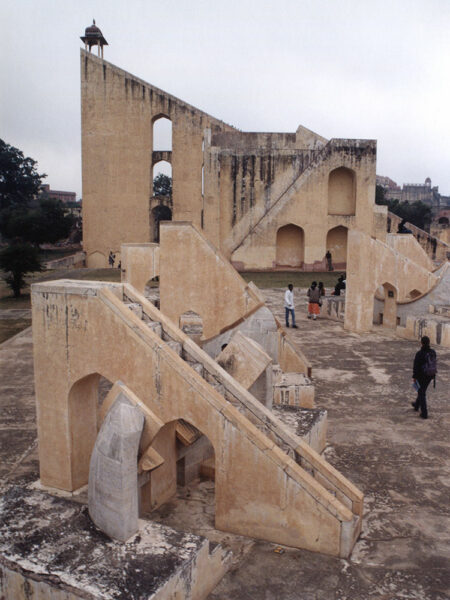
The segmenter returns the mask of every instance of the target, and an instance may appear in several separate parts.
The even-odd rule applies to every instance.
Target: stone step
[[[182,345],[180,342],[172,341],[167,341],[166,344],[169,347],[179,356],[181,357],[182,351]]]
[[[126,306],[135,314],[140,318],[138,319],[142,319],[143,314],[142,305],[138,303],[124,302],[125,306]]]

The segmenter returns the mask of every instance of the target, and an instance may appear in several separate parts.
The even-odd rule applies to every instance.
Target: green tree
[[[30,204],[39,192],[42,181],[46,176],[45,174],[38,174],[36,167],[37,163],[32,159],[24,156],[21,151],[0,139],[0,211],[12,206],[22,206]]]
[[[42,179],[47,176],[36,171],[37,162],[24,155],[20,150],[0,140],[0,232],[8,245],[1,253],[0,268],[7,273],[6,281],[16,297],[20,295],[20,291],[25,285],[24,277],[26,273],[43,270],[39,261],[38,248],[40,243],[53,243],[68,236],[74,220],[71,215],[65,216],[61,202],[49,199],[46,195],[41,193]]]
[[[21,293],[21,289],[25,286],[24,275],[30,272],[42,271],[42,267],[39,260],[38,249],[30,244],[26,243],[16,243],[7,246],[0,251],[0,268],[8,273],[6,277],[6,282],[11,288],[15,297],[19,297]]]
[[[376,204],[381,205],[385,203],[385,191],[384,187],[380,185],[376,185],[376,193],[375,200]]]
[[[376,204],[387,206],[389,211],[395,214],[401,218],[421,229],[428,230],[432,219],[432,211],[431,207],[421,201],[411,202],[388,199],[385,198],[385,190],[380,186],[376,186]]]
[[[158,173],[153,181],[153,192],[154,196],[172,196],[172,178],[162,173]]]

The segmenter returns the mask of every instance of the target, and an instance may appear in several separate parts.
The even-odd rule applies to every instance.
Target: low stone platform
[[[133,536],[125,543],[114,542],[96,528],[89,517],[86,506],[67,498],[55,497],[29,487],[12,486],[0,498],[0,598],[7,600],[75,599],[156,600],[172,598],[179,600],[199,600],[205,598],[225,574],[231,561],[231,552],[197,535],[181,532],[155,522],[141,521],[139,533]]]
[[[450,318],[443,313],[438,313],[434,314],[428,314],[420,316],[410,315],[406,316],[406,322],[405,327],[398,326],[396,332],[399,337],[412,340],[420,340],[421,337],[426,335],[430,338],[431,344],[440,346],[450,348]]]
[[[317,452],[322,453],[326,446],[327,428],[327,411],[322,409],[307,409],[295,406],[283,405],[273,405],[272,409],[274,414],[297,435]]]

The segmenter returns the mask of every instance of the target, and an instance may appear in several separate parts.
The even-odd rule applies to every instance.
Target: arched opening
[[[449,219],[447,217],[443,216],[438,219],[438,223],[442,225],[449,225]]]
[[[153,169],[153,180],[152,195],[154,198],[169,199],[171,203],[172,195],[172,166],[169,161],[162,160],[154,164]]]
[[[193,311],[187,311],[181,315],[179,319],[179,326],[181,330],[185,333],[198,344],[199,344],[203,334],[203,320],[201,316],[197,313]]]
[[[326,239],[326,247],[331,254],[331,258],[334,269],[345,269],[347,261],[347,245],[348,229],[343,226],[339,226],[333,228],[328,231]]]
[[[104,268],[108,267],[106,258],[104,254],[98,251],[91,253],[87,258],[87,266],[90,268],[96,269],[100,268]]]
[[[153,242],[159,243],[160,223],[162,221],[172,221],[172,210],[168,206],[164,205],[158,205],[150,211],[152,216],[153,234]]]
[[[298,267],[302,267],[304,259],[304,233],[302,228],[292,224],[288,224],[278,229],[276,239],[276,266]]]
[[[166,117],[162,116],[155,119],[153,123],[153,151],[172,151],[172,123],[170,119]]]
[[[353,171],[344,167],[340,167],[330,172],[328,183],[328,215],[344,215],[348,216],[355,215],[356,205],[356,190],[355,175]]]
[[[156,435],[151,446],[165,460],[162,465],[149,473],[145,482],[140,488],[141,504],[141,512],[157,511],[151,517],[157,520],[161,513],[156,510],[168,501],[177,493],[177,488],[181,491],[188,486],[191,496],[197,494],[206,501],[205,513],[207,514],[208,524],[214,527],[215,507],[214,481],[215,477],[215,453],[214,448],[208,437],[186,420],[180,419],[165,424]],[[186,512],[181,517],[186,518]],[[180,516],[174,515],[175,520]],[[189,522],[182,524],[188,526]]]
[[[384,308],[381,320],[383,327],[393,329],[397,328],[397,289],[391,284],[386,282],[381,286],[384,290]]]
[[[72,387],[69,393],[68,409],[70,428],[72,489],[76,489],[84,485],[88,482],[90,458],[101,423],[100,413],[102,404],[113,384],[98,373],[92,373],[77,381]]]

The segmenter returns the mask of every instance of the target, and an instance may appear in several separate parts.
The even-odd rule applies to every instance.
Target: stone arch
[[[298,267],[302,267],[304,260],[304,232],[302,228],[292,223],[281,227],[277,230],[276,241],[276,266]]]
[[[153,208],[151,212],[151,216],[153,233],[153,242],[159,243],[160,225],[161,221],[172,221],[172,211],[170,207],[164,204],[159,204]]]
[[[331,252],[333,265],[335,269],[345,269],[347,261],[347,246],[348,228],[344,226],[338,226],[329,230],[326,237],[326,249]]]
[[[87,256],[87,267],[97,269],[100,268],[105,268],[108,266],[106,256],[102,252],[96,251]]]
[[[438,219],[438,223],[441,224],[445,225],[449,225],[449,221],[448,217],[444,216],[443,216]]]
[[[166,193],[162,193],[155,188],[154,179],[159,175],[166,175],[172,183],[172,166],[170,162],[166,160],[160,160],[154,163],[152,171],[152,198],[167,199],[171,202],[172,195],[171,191]]]
[[[155,436],[150,447],[164,459],[164,463],[149,474],[147,482],[141,488],[141,506],[143,510],[153,510],[171,499],[176,492],[177,486],[185,486],[200,478],[215,479],[215,463],[216,451],[212,440],[188,421],[184,419],[177,419],[165,423]]]
[[[344,167],[340,167],[330,172],[328,182],[328,215],[341,215],[350,216],[355,215],[356,207],[356,180],[354,171]]]
[[[152,120],[153,148],[153,152],[162,151],[172,151],[172,121],[166,114],[157,114]]]
[[[88,483],[89,469],[89,461],[101,423],[99,416],[102,402],[112,386],[112,382],[97,372],[94,372],[81,378],[72,385],[68,397],[68,418],[70,426],[69,444],[71,445],[71,463],[72,489],[76,489]]]

